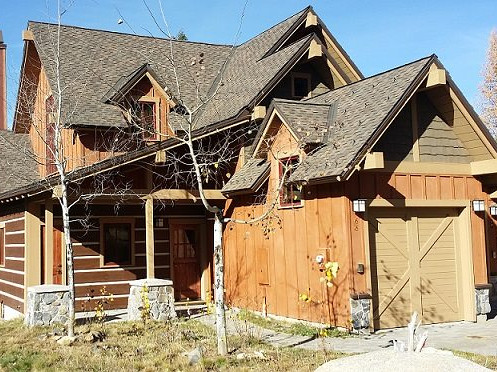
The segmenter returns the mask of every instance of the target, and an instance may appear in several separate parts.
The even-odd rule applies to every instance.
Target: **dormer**
[[[168,122],[170,112],[176,105],[171,99],[164,84],[160,82],[158,76],[154,71],[150,64],[144,64],[127,76],[121,78],[107,94],[103,101],[108,104],[114,105],[120,108],[124,119],[134,133],[142,137],[144,141],[149,142],[161,141],[175,134],[171,128]]]

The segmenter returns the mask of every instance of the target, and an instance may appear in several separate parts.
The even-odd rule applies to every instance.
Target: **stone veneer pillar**
[[[350,299],[350,304],[351,318],[352,326],[355,331],[369,330],[370,326],[371,308],[371,295],[367,294],[351,294]]]
[[[68,319],[69,299],[69,287],[62,285],[38,285],[40,286],[29,287],[27,291],[27,310],[25,316],[25,324],[29,326],[47,326],[55,324],[66,324]]]
[[[145,286],[148,290],[147,295],[150,306],[150,315],[151,319],[161,321],[176,318],[176,314],[174,306],[174,294],[173,283],[171,280],[155,279],[143,279],[130,282],[130,293],[128,299],[128,306],[127,308],[128,320],[141,320],[141,309],[143,305],[142,294]]]
[[[490,299],[490,291],[492,288],[492,284],[482,284],[480,285],[476,285],[475,288],[476,313],[476,315],[484,315],[491,312]]]

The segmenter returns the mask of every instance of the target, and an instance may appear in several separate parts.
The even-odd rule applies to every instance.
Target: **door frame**
[[[211,278],[209,261],[207,255],[207,248],[206,219],[200,218],[170,218],[168,222],[169,230],[169,240],[170,262],[170,275],[173,282],[173,288],[174,286],[174,261],[172,245],[172,237],[173,225],[192,224],[200,226],[200,245],[205,249],[201,249],[198,256],[198,261],[200,277],[200,299],[205,301],[207,297],[207,292],[209,292],[211,287]]]
[[[471,225],[471,201],[462,199],[446,200],[402,199],[366,199],[366,209],[364,213],[363,232],[366,267],[366,283],[368,292],[372,293],[371,249],[370,240],[369,218],[371,217],[370,208],[460,208],[461,211],[455,222],[457,242],[456,243],[456,267],[460,270],[461,284],[458,294],[461,296],[461,303],[463,320],[472,321],[476,321],[476,305],[474,299],[474,278],[472,240]],[[376,330],[374,327],[373,310],[370,313],[370,324],[372,329]],[[371,307],[375,306],[372,302]],[[371,301],[375,301],[373,297]]]

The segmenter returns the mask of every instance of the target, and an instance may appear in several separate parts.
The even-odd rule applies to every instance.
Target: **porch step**
[[[189,316],[205,312],[207,310],[207,306],[205,301],[177,301],[179,302],[175,302],[175,310],[178,316],[180,317],[185,316]]]

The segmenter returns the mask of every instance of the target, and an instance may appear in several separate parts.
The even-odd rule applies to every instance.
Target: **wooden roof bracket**
[[[310,11],[307,14],[305,24],[305,28],[306,28],[313,26],[317,26],[318,24],[318,22],[317,15]]]

